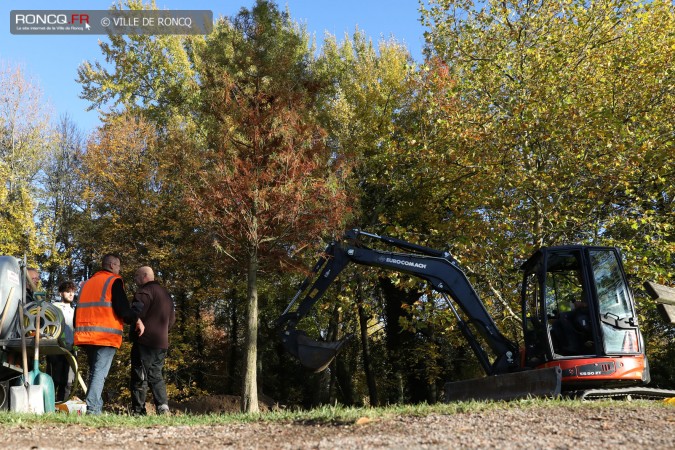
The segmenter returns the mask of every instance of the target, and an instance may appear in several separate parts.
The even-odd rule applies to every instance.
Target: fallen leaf
[[[372,420],[370,418],[366,417],[361,417],[356,421],[356,425],[364,425],[370,423]]]

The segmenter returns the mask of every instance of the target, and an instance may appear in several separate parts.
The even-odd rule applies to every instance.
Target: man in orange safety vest
[[[89,368],[88,389],[86,397],[87,414],[98,415],[102,413],[103,405],[102,395],[105,381],[117,349],[121,347],[124,323],[134,324],[140,336],[144,331],[144,324],[138,317],[138,313],[131,309],[125,292],[122,278],[119,274],[121,263],[119,256],[112,254],[105,254],[102,259],[102,269],[85,282],[81,289],[75,315],[74,344],[82,348],[87,355]]]

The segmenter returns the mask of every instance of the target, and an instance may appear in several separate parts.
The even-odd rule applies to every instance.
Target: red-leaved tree
[[[348,210],[342,184],[345,170],[325,146],[325,133],[317,123],[315,106],[325,84],[312,72],[312,56],[306,35],[270,2],[258,1],[251,11],[243,10],[233,19],[219,22],[203,47],[195,49],[195,60],[200,82],[202,108],[199,112],[205,135],[197,168],[192,178],[189,201],[221,250],[247,275],[247,325],[243,376],[242,411],[255,413],[258,409],[256,378],[258,313],[257,277],[262,266],[272,267],[291,254],[339,228]]]

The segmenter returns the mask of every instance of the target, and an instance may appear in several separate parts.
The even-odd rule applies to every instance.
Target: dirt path
[[[0,447],[15,449],[39,448],[96,449],[120,448],[135,449],[160,448],[178,448],[182,450],[227,448],[248,449],[386,449],[486,448],[507,449],[524,448],[533,449],[623,448],[630,449],[675,449],[675,407],[622,407],[580,408],[539,406],[519,409],[515,408],[449,415],[433,415],[425,417],[398,417],[382,420],[359,419],[360,423],[341,424],[261,423],[208,426],[160,426],[145,428],[93,428],[74,425],[6,425],[1,427]]]

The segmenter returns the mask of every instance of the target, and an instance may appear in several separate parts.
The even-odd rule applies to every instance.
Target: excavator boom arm
[[[395,239],[363,232],[359,230],[351,230],[345,237],[344,242],[334,242],[330,244],[311,275],[300,286],[296,295],[277,322],[282,328],[282,340],[288,351],[302,359],[301,351],[306,350],[305,358],[311,352],[305,347],[314,346],[326,357],[331,356],[326,347],[332,344],[312,341],[294,327],[307,314],[345,267],[350,263],[382,268],[388,270],[410,274],[427,281],[437,292],[449,295],[465,314],[495,355],[495,360],[491,363],[486,353],[468,327],[460,319],[460,327],[484,369],[488,375],[510,372],[518,368],[517,346],[501,334],[466,276],[457,265],[456,261],[447,253]],[[419,253],[399,253],[372,249],[362,246],[357,239],[361,234],[396,247],[414,251]],[[289,312],[294,302],[306,291],[305,296],[294,312]],[[314,369],[324,368],[328,364],[312,358]],[[309,281],[313,274],[317,278],[310,287]]]

